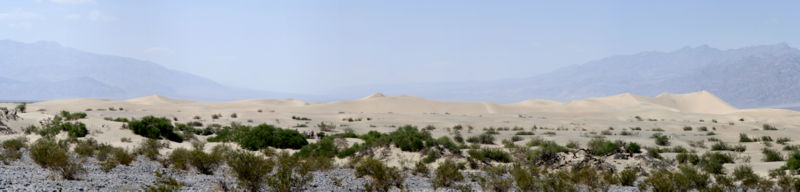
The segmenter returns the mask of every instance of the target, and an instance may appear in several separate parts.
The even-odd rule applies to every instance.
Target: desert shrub
[[[440,156],[440,152],[438,150],[432,149],[434,150],[429,150],[425,158],[424,158],[421,160],[425,163],[430,163],[436,161]]]
[[[201,150],[191,150],[189,157],[189,162],[192,166],[196,168],[198,172],[208,175],[212,175],[214,171],[222,161],[222,157],[213,156]]]
[[[104,161],[100,163],[100,169],[105,172],[109,172],[119,164],[115,161],[108,160],[110,161]]]
[[[681,164],[690,164],[695,165],[699,163],[700,161],[700,159],[698,155],[694,153],[690,153],[684,152],[676,155],[676,161]]]
[[[3,149],[3,153],[0,153],[0,159],[4,164],[8,164],[9,159],[10,160],[16,160],[21,158],[23,154],[21,151],[22,148],[26,148],[27,146],[27,138],[23,137],[19,137],[17,138],[3,141],[0,145]]]
[[[308,144],[304,136],[294,130],[292,130],[277,128],[271,125],[263,124],[253,127],[237,124],[233,124],[229,127],[226,127],[218,131],[216,136],[207,138],[207,141],[212,142],[237,142],[243,148],[250,150],[257,150],[269,147],[284,148],[299,149]]]
[[[513,142],[522,141],[523,139],[522,137],[515,135],[513,137],[512,135],[511,141]]]
[[[764,155],[763,161],[766,162],[783,161],[783,157],[781,153],[779,151],[767,148],[763,148],[762,151],[762,152]]]
[[[700,172],[692,166],[684,166],[686,165],[678,167],[680,171],[680,177],[685,178],[688,182],[686,185],[688,189],[696,189],[700,191],[704,191],[709,186],[710,180],[710,175]]]
[[[791,139],[787,137],[778,137],[776,141],[776,143],[783,145],[786,145],[789,141],[790,143]]]
[[[504,166],[491,166],[484,169],[485,176],[480,178],[479,177],[479,182],[484,190],[491,191],[508,191],[512,188],[514,180],[512,177],[505,177],[505,173],[507,172],[507,168]]]
[[[392,141],[395,145],[397,147],[404,151],[409,151],[414,152],[418,151],[422,149],[427,145],[426,142],[429,143],[433,142],[433,140],[429,134],[420,131],[415,127],[408,125],[406,125],[391,133],[390,134]]]
[[[270,175],[268,174],[273,170],[274,162],[263,158],[246,151],[239,151],[237,152],[232,152],[227,160],[227,163],[236,177],[239,185],[249,191],[254,192],[260,191],[263,187]]]
[[[125,165],[130,165],[130,163],[134,160],[134,156],[129,152],[125,149],[121,148],[113,148],[113,152],[112,150],[113,156],[113,161],[115,161],[120,164]]]
[[[284,151],[278,154],[274,159],[275,167],[276,169],[274,174],[267,179],[267,184],[275,191],[283,192],[298,191],[300,187],[304,186],[305,184],[313,179],[313,175],[311,175],[311,167],[309,167],[307,163],[302,162],[297,156],[293,156]]]
[[[537,136],[532,138],[527,142],[527,146],[538,146],[550,141],[548,141],[540,137]]]
[[[494,136],[491,134],[484,133],[482,134],[477,136],[469,137],[467,140],[467,142],[473,143],[488,144],[494,144]]]
[[[84,137],[88,134],[88,130],[86,128],[85,124],[80,122],[71,123],[69,122],[66,122],[59,124],[59,126],[62,131],[66,131],[68,132],[68,136],[73,137]]]
[[[156,179],[153,185],[147,186],[142,186],[142,190],[146,192],[166,192],[179,191],[185,184],[184,182],[180,182],[170,176],[168,176],[166,171],[156,171],[155,174]]]
[[[530,151],[526,153],[526,159],[527,159],[538,164],[550,164],[555,163],[559,160],[556,153],[564,152],[568,152],[570,150],[565,147],[561,146],[551,140],[540,145],[537,149]]]
[[[637,178],[638,171],[636,168],[628,166],[618,173],[618,179],[620,183],[620,185],[627,186],[633,186],[633,185]]]
[[[733,163],[733,157],[729,154],[722,153],[718,152],[705,152],[702,156],[698,165],[705,171],[712,174],[724,174],[724,169],[723,164],[728,163]]]
[[[762,127],[763,130],[774,131],[774,130],[778,130],[775,126],[767,124],[763,124]]]
[[[786,165],[785,165],[781,168],[786,169],[793,171],[800,169],[800,152],[793,152],[791,156],[786,160]]]
[[[456,182],[462,181],[464,178],[460,172],[455,162],[448,159],[443,162],[435,171],[435,176],[432,180],[433,188],[444,187],[448,187],[452,186]]]
[[[756,141],[754,140],[748,136],[748,135],[744,133],[740,133],[739,142],[752,142]]]
[[[426,163],[420,161],[415,165],[414,172],[414,173],[424,177],[426,177],[428,176],[430,171]]]
[[[690,126],[686,126],[682,128],[684,129],[682,130],[687,131],[691,131],[694,129]]]
[[[759,176],[755,174],[750,166],[744,165],[740,165],[734,169],[733,174],[734,180],[739,181],[740,181],[743,186],[750,188],[754,187],[758,184],[759,180]]]
[[[154,139],[161,139],[162,137],[175,142],[182,142],[184,138],[173,131],[174,127],[169,119],[163,117],[159,118],[152,116],[147,116],[139,120],[133,120],[128,123],[129,128],[136,134],[149,138]]]
[[[700,127],[697,129],[700,131],[708,131],[708,128],[704,126]]]
[[[388,191],[393,186],[397,187],[402,189],[402,184],[405,178],[401,175],[400,171],[393,167],[388,167],[379,160],[374,159],[370,158],[365,159],[360,161],[358,166],[356,167],[355,174],[358,177],[369,176],[373,179],[368,183],[366,183],[364,187],[369,191]]]
[[[142,141],[137,149],[136,148],[136,153],[144,156],[151,160],[156,160],[160,154],[159,151],[162,147],[162,144],[156,139],[149,138]]]
[[[654,139],[656,144],[660,146],[667,146],[670,144],[668,136],[664,135],[660,133],[655,133],[650,137]]]
[[[22,113],[25,113],[27,108],[27,103],[23,102],[24,103],[18,104],[15,108],[16,110]]]
[[[33,143],[30,147],[30,157],[39,165],[43,168],[59,173],[64,179],[71,180],[75,180],[80,175],[86,172],[81,163],[75,159],[71,158],[66,148],[58,144],[55,140],[43,138]]]
[[[650,176],[640,183],[640,188],[650,188],[654,191],[662,191],[666,192],[671,191],[689,191],[689,183],[688,179],[681,174],[672,172],[663,169],[659,169],[653,171]]]
[[[629,153],[641,153],[641,148],[639,144],[634,142],[630,142],[625,145],[625,151]]]
[[[520,132],[516,132],[515,135],[535,135],[534,132],[528,131],[518,131]]]
[[[614,142],[608,141],[600,137],[596,137],[591,140],[587,143],[587,147],[596,155],[605,155],[612,154],[618,151],[620,147],[620,145]]]
[[[472,149],[467,152],[470,156],[470,157],[486,162],[495,161],[505,163],[511,162],[511,155],[507,152],[501,149],[495,148],[482,148],[480,149]]]
[[[191,155],[190,151],[184,148],[177,148],[171,152],[167,159],[172,165],[174,169],[185,170],[187,170],[189,164],[189,160]]]
[[[77,142],[73,150],[76,153],[80,156],[86,158],[84,157],[89,157],[94,156],[95,151],[97,147],[97,142],[93,139],[87,139],[89,140],[81,141]]]
[[[69,113],[71,112],[65,111],[61,111],[59,116],[66,120],[70,121],[72,120],[76,120],[86,118],[87,114],[83,112]]]
[[[335,145],[332,137],[326,137],[318,142],[309,144],[302,147],[300,151],[296,155],[303,157],[335,157],[338,153],[337,149]]]

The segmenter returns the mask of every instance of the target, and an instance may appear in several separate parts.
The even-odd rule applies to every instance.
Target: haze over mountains
[[[630,55],[615,56],[564,68],[545,74],[528,78],[474,83],[445,83],[427,84],[359,86],[333,91],[340,93],[355,92],[361,95],[373,90],[380,90],[390,94],[407,94],[441,100],[492,101],[504,103],[515,102],[531,98],[538,98],[562,101],[581,99],[589,97],[601,97],[623,93],[629,93],[648,96],[655,96],[665,92],[684,93],[707,90],[737,107],[745,108],[770,106],[781,107],[793,107],[800,99],[800,51],[785,44],[776,44],[727,50],[720,50],[707,46],[689,47],[670,52],[647,52]]]
[[[47,100],[63,98],[86,97],[98,98],[121,99],[158,94],[179,98],[216,101],[221,100],[239,99],[270,96],[270,93],[228,87],[205,78],[179,71],[168,69],[155,63],[129,58],[89,53],[65,47],[53,42],[24,43],[6,40],[0,42],[0,67],[2,71],[0,75],[0,89],[2,93],[0,100]]]
[[[706,90],[737,107],[743,108],[773,106],[778,107],[793,107],[795,103],[800,103],[800,51],[785,44],[758,46],[727,50],[721,50],[705,46],[685,48],[670,52],[647,52],[631,55],[615,56],[564,68],[545,74],[527,78],[509,77],[509,80],[482,82],[423,83],[411,84],[355,86],[334,89],[314,96],[301,96],[243,89],[222,85],[206,78],[166,68],[155,63],[123,57],[93,54],[65,47],[50,42],[24,43],[0,40],[0,87],[2,100],[45,100],[80,97],[124,99],[158,94],[176,98],[211,101],[225,101],[253,98],[297,97],[304,100],[328,101],[358,98],[378,91],[393,95],[405,94],[445,101],[488,101],[502,103],[511,103],[536,98],[564,101],[629,93],[647,96],[655,96],[664,92],[683,93]]]

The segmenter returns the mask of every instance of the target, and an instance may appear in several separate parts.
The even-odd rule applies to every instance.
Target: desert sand
[[[534,99],[507,104],[484,102],[446,102],[405,95],[391,96],[377,93],[359,99],[322,103],[317,103],[291,99],[256,99],[228,102],[206,102],[183,100],[156,95],[119,101],[102,99],[80,98],[38,102],[28,104],[27,113],[19,113],[18,120],[4,120],[5,124],[17,133],[0,136],[0,141],[22,136],[22,128],[31,125],[39,126],[40,121],[52,118],[62,110],[88,113],[88,118],[78,120],[85,123],[90,133],[87,137],[95,139],[100,142],[132,149],[146,138],[133,134],[130,130],[122,129],[123,123],[105,120],[105,118],[139,118],[149,115],[177,120],[177,124],[200,120],[205,126],[213,124],[228,125],[234,122],[250,125],[265,123],[302,132],[321,131],[315,125],[321,123],[335,124],[337,133],[349,128],[360,134],[375,130],[381,132],[390,132],[403,125],[413,125],[421,128],[430,125],[438,128],[431,131],[433,137],[452,136],[450,128],[460,124],[464,129],[460,132],[465,138],[483,133],[486,128],[515,128],[535,132],[536,136],[526,135],[515,144],[523,145],[533,137],[540,137],[564,145],[571,141],[585,145],[593,136],[602,135],[608,140],[622,140],[628,142],[636,142],[645,146],[657,146],[650,137],[653,133],[663,133],[670,137],[670,147],[681,146],[700,154],[711,149],[709,138],[714,137],[729,144],[743,144],[748,148],[745,152],[737,153],[736,163],[723,165],[728,171],[741,164],[751,165],[757,174],[766,177],[768,170],[782,166],[786,162],[763,162],[761,149],[768,146],[758,142],[739,143],[739,133],[745,133],[752,137],[770,136],[774,138],[787,137],[794,140],[800,138],[800,112],[780,109],[737,109],[709,92],[703,91],[683,94],[664,93],[654,97],[625,94],[564,102]],[[384,158],[390,166],[410,167],[421,158],[421,154],[405,152],[395,149]],[[500,131],[495,145],[483,145],[489,147],[503,148],[500,140],[511,138],[517,131]],[[169,149],[162,149],[164,154],[178,147],[192,148],[190,142],[176,143],[172,142]],[[642,162],[620,160],[613,163],[620,167]],[[761,130],[764,124],[772,125],[780,129],[776,131]],[[705,147],[691,147],[689,142],[704,141]],[[292,116],[307,117],[310,121],[293,120]],[[0,106],[13,109],[16,104],[5,103]],[[770,147],[782,151],[783,145],[774,144]],[[667,159],[674,158],[675,153],[663,153]],[[40,136],[32,134],[27,136],[32,142]],[[634,135],[621,135],[620,131],[631,131]],[[219,119],[211,119],[213,114],[221,114]],[[130,138],[132,142],[122,142],[121,138]],[[694,127],[690,132],[683,129],[687,126]],[[707,127],[708,131],[699,131],[699,127]],[[349,139],[350,143],[359,142],[359,139]],[[67,134],[62,132],[58,137],[65,138]],[[218,143],[209,143],[207,150]],[[360,121],[346,121],[349,117]],[[635,127],[642,131],[632,131]],[[652,131],[660,128],[664,131]],[[709,136],[708,132],[716,133]]]

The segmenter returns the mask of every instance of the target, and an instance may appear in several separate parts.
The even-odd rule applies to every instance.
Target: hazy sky
[[[47,0],[5,0],[0,2],[0,38],[28,42],[45,40],[91,52],[124,56],[153,61],[167,67],[204,76],[228,85],[271,91],[313,93],[335,87],[362,84],[455,81],[482,81],[533,76],[568,65],[578,64],[608,56],[646,51],[668,51],[687,46],[707,45],[724,49],[755,45],[785,42],[794,47],[800,46],[800,3],[796,1],[670,1],[655,3],[651,1],[522,1],[272,1],[261,0],[253,1]]]

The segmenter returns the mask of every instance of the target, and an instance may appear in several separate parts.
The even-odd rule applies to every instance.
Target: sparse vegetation
[[[185,139],[182,136],[174,132],[174,127],[169,119],[163,117],[159,118],[152,116],[146,116],[139,120],[133,120],[128,123],[128,125],[133,132],[138,135],[153,139],[161,139],[162,137],[175,142],[181,142]]]
[[[250,150],[257,150],[269,147],[284,148],[299,149],[308,144],[304,136],[294,130],[290,130],[278,128],[271,125],[263,124],[254,127],[237,124],[233,124],[229,127],[226,127],[218,131],[216,135],[207,139],[210,142],[236,142],[243,148]]]
[[[62,178],[69,180],[76,180],[81,175],[87,173],[81,162],[77,162],[78,160],[71,157],[66,149],[58,144],[55,140],[44,138],[42,138],[33,143],[30,147],[30,157],[39,165],[43,168],[50,170],[57,173],[62,176]]]

